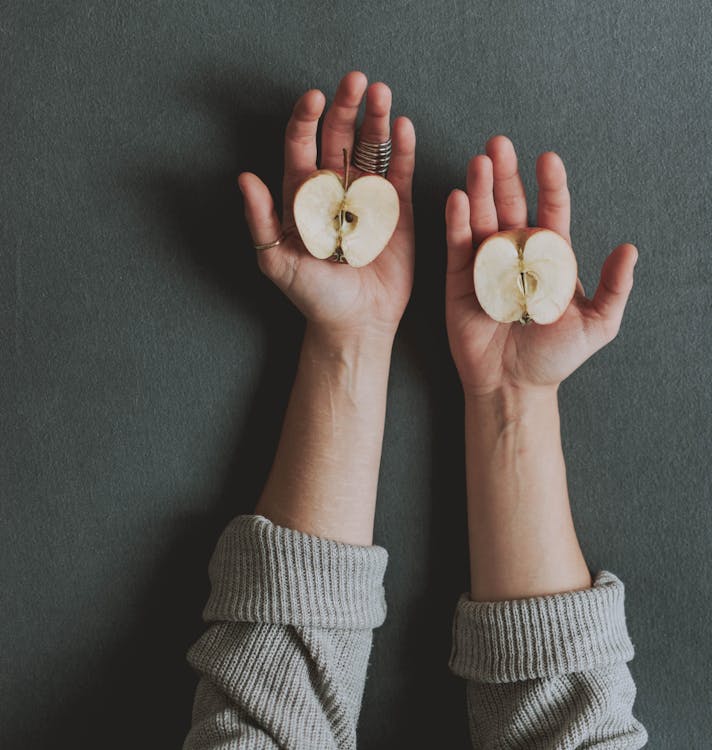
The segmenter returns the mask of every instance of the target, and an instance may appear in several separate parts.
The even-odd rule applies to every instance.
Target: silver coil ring
[[[361,139],[357,137],[352,157],[352,165],[364,172],[376,174],[382,176],[386,175],[389,167],[392,149],[392,142],[390,137],[384,142],[378,143]]]

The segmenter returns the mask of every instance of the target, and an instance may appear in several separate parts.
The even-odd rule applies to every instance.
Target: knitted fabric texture
[[[591,589],[502,602],[473,602],[463,593],[455,610],[450,669],[467,680],[467,709],[473,749],[490,750],[496,748],[520,748],[528,750],[567,750],[582,747],[612,750],[639,748],[647,743],[647,732],[632,714],[636,689],[626,663],[633,658],[634,651],[625,623],[623,583],[611,572],[601,571],[595,577]]]
[[[208,628],[188,652],[188,661],[199,675],[190,730],[183,750],[344,750],[356,748],[356,733],[374,628],[382,623],[386,614],[383,580],[388,555],[383,548],[344,544],[280,527],[260,516],[237,516],[223,532],[209,564],[211,592],[203,614]],[[625,624],[623,584],[611,573],[600,572],[589,590],[513,601],[478,604],[463,595],[456,607],[450,668],[467,681],[467,711],[473,748],[569,749],[583,746],[608,750],[643,747],[648,735],[631,713],[636,690],[626,664],[634,654]]]

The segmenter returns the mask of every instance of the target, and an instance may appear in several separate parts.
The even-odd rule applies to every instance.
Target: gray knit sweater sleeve
[[[626,663],[633,658],[633,647],[627,632],[624,610],[624,586],[611,572],[598,572],[591,589],[528,599],[497,602],[473,602],[463,594],[456,608],[450,666],[453,672],[467,680],[467,706],[473,747],[482,750],[518,748],[529,750],[588,748],[619,750],[643,747],[647,741],[646,730],[632,715],[636,689]]]
[[[183,750],[304,750],[356,748],[356,729],[374,628],[383,622],[386,611],[382,581],[388,556],[383,548],[342,544],[273,525],[262,516],[239,516],[224,530],[210,562],[211,593],[203,614],[208,628],[188,652],[188,661],[199,674],[191,727]],[[467,680],[467,701],[473,747],[489,749],[641,748],[647,741],[646,731],[631,713],[636,690],[626,664],[634,654],[625,624],[622,583],[610,573],[601,572],[588,590],[537,598],[493,603],[476,603],[463,596],[456,609],[450,669]]]
[[[356,730],[372,639],[372,629],[384,621],[386,610],[382,581],[388,557],[384,548],[341,544],[277,526],[261,516],[237,516],[222,534],[210,562],[211,593],[203,614],[208,628],[188,652],[188,661],[199,675],[190,730],[183,750],[267,750],[327,750],[356,747]]]

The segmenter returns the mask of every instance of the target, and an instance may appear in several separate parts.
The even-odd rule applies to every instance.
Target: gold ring
[[[286,232],[282,232],[278,238],[274,241],[262,244],[258,244],[254,245],[254,249],[258,251],[263,251],[278,246],[284,240]]]

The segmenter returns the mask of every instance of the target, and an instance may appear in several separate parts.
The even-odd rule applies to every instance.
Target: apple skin
[[[473,268],[474,285],[477,298],[485,312],[496,321],[506,323],[518,321],[522,323],[535,322],[541,324],[552,324],[564,314],[575,292],[578,275],[577,262],[572,248],[567,240],[552,230],[540,227],[527,227],[505,230],[494,233],[485,238],[477,248]],[[543,313],[528,315],[527,304],[522,302],[524,296],[520,294],[520,304],[525,312],[520,315],[511,310],[503,316],[494,312],[492,304],[487,304],[488,300],[492,300],[492,282],[483,281],[483,248],[494,240],[504,240],[516,249],[519,255],[520,265],[534,265],[541,264],[541,243],[553,244],[552,255],[557,256],[555,263],[564,271],[551,275],[557,287],[551,296],[556,300],[547,306]],[[532,263],[528,263],[527,247],[533,238],[536,246],[536,254]],[[548,274],[543,274],[545,282]],[[507,270],[507,281],[510,274]],[[507,293],[511,295],[511,288]]]
[[[554,231],[540,227],[526,227],[499,231],[488,236],[482,241],[478,247],[478,251],[487,242],[496,237],[503,237],[509,239],[518,247],[523,247],[529,239],[531,237],[540,232],[552,232]]]

